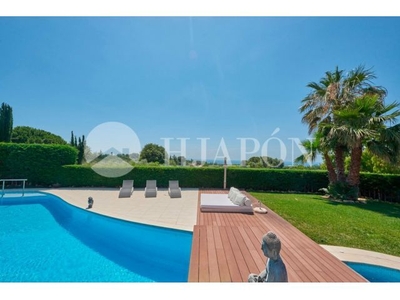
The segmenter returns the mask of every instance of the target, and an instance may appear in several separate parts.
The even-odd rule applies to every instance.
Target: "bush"
[[[384,174],[364,173],[360,173],[360,183],[359,187],[360,191],[360,196],[380,200],[391,202],[400,202],[400,175],[394,174]]]
[[[65,145],[35,144],[24,144],[0,143],[0,177],[4,179],[5,178],[27,179],[27,185],[33,186],[37,185],[44,186],[54,183],[55,178],[63,165],[75,163],[77,158],[77,150],[71,146]]]
[[[120,187],[123,179],[133,179],[135,187],[144,188],[147,180],[157,180],[158,187],[163,188],[168,187],[169,180],[178,180],[181,187],[188,188],[223,189],[224,168],[218,166],[200,167],[153,166],[136,164],[132,170],[126,175],[114,178],[104,177],[95,172],[89,165],[76,165],[77,155],[77,149],[67,145],[47,145],[0,143],[0,178],[28,178],[27,186],[46,186],[57,184],[67,187]],[[234,187],[250,190],[311,193],[318,193],[320,189],[327,188],[329,183],[326,170],[312,170],[290,169],[245,168],[232,166],[227,168],[227,188]],[[400,175],[361,173],[359,190],[360,196],[387,201],[400,202]]]
[[[232,169],[228,168],[228,184],[239,188],[256,190],[275,191],[292,191],[310,193],[318,192],[322,188],[328,185],[327,171],[311,170],[300,170],[278,169],[256,169],[236,168]]]
[[[321,189],[331,198],[339,200],[357,200],[359,192],[359,188],[358,187],[350,186],[348,183],[344,182],[335,182],[337,183],[329,184],[328,188]]]
[[[169,180],[179,180],[180,187],[193,188],[223,188],[223,168],[202,168],[170,167],[158,166],[160,167],[142,166],[136,166],[127,174],[123,176],[114,178],[103,177],[92,170],[90,166],[73,165],[63,166],[57,178],[59,184],[63,186],[69,186],[80,187],[85,186],[108,187],[120,187],[124,179],[134,179],[134,187],[143,188],[146,186],[146,180],[157,180],[157,186],[161,188],[167,188],[169,184]]]
[[[18,126],[13,129],[12,133],[11,142],[14,143],[37,144],[56,144],[65,145],[67,144],[65,140],[59,136],[47,131],[26,126]]]
[[[151,143],[150,144],[146,144],[143,148],[140,154],[139,160],[145,160],[150,163],[151,162],[157,162],[160,164],[164,164],[166,155],[166,152],[164,147]]]
[[[133,179],[135,187],[145,187],[147,180],[157,180],[158,187],[168,187],[169,180],[179,180],[180,186],[188,188],[223,188],[223,175],[224,169],[220,167],[211,167],[203,168],[160,166],[156,167],[136,165],[128,174],[121,177],[115,178],[109,178],[100,176],[88,166],[82,166],[74,165],[72,166],[64,166],[58,180],[64,186],[94,186],[113,187],[120,186],[123,179]],[[234,186],[238,188],[260,190],[311,192],[317,192],[319,189],[328,185],[327,174],[323,171],[301,171],[295,170],[257,169],[237,168],[233,167],[227,169],[227,188]]]

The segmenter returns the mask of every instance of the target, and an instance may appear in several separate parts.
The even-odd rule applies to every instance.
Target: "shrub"
[[[309,192],[317,192],[322,188],[328,185],[327,171],[311,170],[300,170],[278,169],[257,169],[235,168],[232,169],[228,168],[228,175],[227,184],[240,188],[247,189],[271,191],[286,191]]]
[[[38,185],[45,186],[54,183],[54,179],[63,165],[75,163],[77,158],[77,150],[71,146],[65,145],[35,144],[24,144],[0,143],[0,174],[1,178],[28,178],[27,185]]]
[[[114,178],[104,177],[96,173],[90,166],[74,165],[63,166],[57,178],[59,184],[63,186],[73,186],[77,187],[86,186],[109,187],[119,187],[124,179],[134,179],[134,187],[143,188],[146,186],[146,180],[157,180],[157,186],[161,188],[167,188],[170,180],[179,180],[180,187],[195,188],[223,188],[223,169],[219,168],[198,168],[168,167],[160,166],[156,167],[136,165],[130,172],[123,176]]]

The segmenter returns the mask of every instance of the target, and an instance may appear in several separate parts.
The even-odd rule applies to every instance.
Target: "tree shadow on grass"
[[[369,200],[354,202],[344,202],[346,201],[328,199],[320,198],[326,200],[329,205],[338,206],[351,206],[381,214],[389,217],[400,218],[400,204],[394,203],[385,202],[374,200]]]
[[[294,193],[288,192],[278,192],[262,191],[250,190],[247,192],[276,194],[285,195],[306,195],[310,196],[310,200],[314,200],[325,201],[330,205],[335,206],[353,206],[362,209],[367,210],[384,215],[390,217],[396,218],[400,218],[400,204],[396,203],[379,201],[377,200],[372,200],[368,199],[364,201],[352,202],[348,202],[340,200],[335,200],[325,197],[320,194],[312,194],[293,192]]]

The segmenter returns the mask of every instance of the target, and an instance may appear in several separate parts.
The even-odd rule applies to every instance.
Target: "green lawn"
[[[368,201],[364,204],[358,203],[343,203],[331,201],[323,198],[319,195],[270,193],[262,192],[250,192],[251,195],[262,201],[265,205],[285,219],[316,242],[320,244],[343,246],[375,251],[392,255],[400,256],[400,204],[385,203],[374,201]]]

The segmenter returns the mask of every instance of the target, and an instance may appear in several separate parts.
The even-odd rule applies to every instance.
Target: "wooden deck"
[[[278,215],[269,209],[267,214],[220,213],[202,212],[198,208],[197,224],[194,228],[192,249],[188,282],[246,282],[250,273],[258,273],[265,268],[266,259],[261,250],[261,237],[270,230],[276,233],[280,239],[282,244],[281,255],[287,269],[289,282],[366,282],[366,280]],[[221,191],[199,190],[199,204],[201,193],[227,193],[227,191]],[[249,194],[244,192],[252,201],[254,205],[258,205],[258,200]]]

